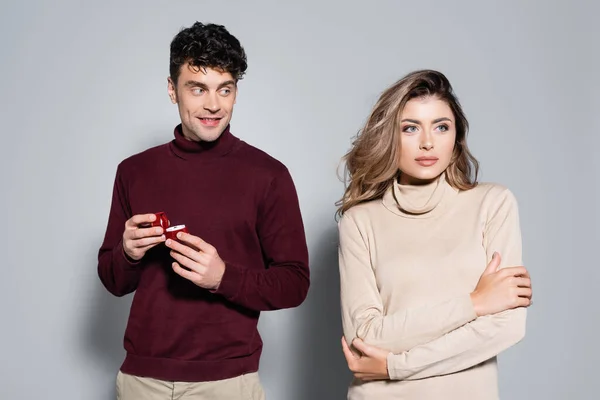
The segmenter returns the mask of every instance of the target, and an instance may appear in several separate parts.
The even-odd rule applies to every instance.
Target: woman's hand
[[[531,281],[528,271],[522,266],[505,268],[498,270],[500,263],[500,255],[494,252],[494,256],[481,276],[475,289],[471,294],[471,298],[476,312],[478,316],[492,314],[519,307],[528,307],[531,305],[532,293]]]
[[[355,377],[364,381],[381,380],[389,379],[387,367],[387,357],[390,352],[376,347],[365,344],[362,340],[358,338],[353,340],[352,345],[363,355],[358,355],[352,352],[347,343],[344,337],[342,337],[342,344],[343,352],[349,368],[353,373]]]

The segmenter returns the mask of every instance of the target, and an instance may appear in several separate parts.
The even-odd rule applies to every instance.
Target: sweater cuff
[[[234,265],[229,263],[225,263],[225,271],[218,287],[214,290],[212,292],[223,296],[229,300],[232,300],[239,296],[245,277],[247,270]]]
[[[124,270],[129,270],[138,269],[142,259],[136,261],[129,257],[124,251],[122,238],[118,243],[113,249],[113,264]]]
[[[475,310],[473,302],[470,294],[466,294],[461,296],[458,300],[459,309],[463,318],[463,324],[461,326],[474,320],[478,318],[478,316]]]
[[[394,363],[396,356],[391,352],[387,354],[386,365],[390,381],[391,380],[400,380],[401,376],[398,372],[397,368],[395,368]]]

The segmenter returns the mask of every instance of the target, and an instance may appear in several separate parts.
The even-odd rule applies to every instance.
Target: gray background
[[[2,98],[0,159],[2,227],[0,250],[3,276],[0,282],[0,399],[110,399],[114,392],[114,378],[123,357],[122,336],[132,297],[114,298],[103,289],[96,274],[96,254],[104,233],[116,165],[130,154],[169,140],[179,115],[165,93],[170,41],[180,28],[198,21],[222,23],[243,42],[249,56],[248,76],[242,81],[232,124],[234,134],[276,156],[290,168],[298,188],[311,251],[312,285],[307,301],[297,309],[263,314],[260,325],[265,344],[260,372],[270,400],[343,399],[349,376],[339,346],[340,328],[334,203],[344,190],[335,173],[338,163],[382,89],[415,68],[441,69],[452,82],[471,122],[470,148],[482,163],[482,180],[499,182],[512,188],[520,204],[526,263],[533,275],[536,301],[530,312],[527,339],[500,357],[502,399],[597,399],[598,315],[596,304],[598,282],[598,156],[598,71],[598,7],[589,2],[445,1],[305,1],[283,6],[278,1],[203,1],[151,2],[143,1],[52,2],[36,1],[3,3],[0,9]]]

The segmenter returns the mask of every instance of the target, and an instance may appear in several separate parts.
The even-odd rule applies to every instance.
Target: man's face
[[[168,82],[168,92],[172,102],[178,106],[184,136],[190,140],[211,142],[218,139],[229,123],[231,119],[237,93],[237,84],[230,73],[210,68],[194,68],[187,63],[181,66],[180,74],[176,85],[169,77]]]

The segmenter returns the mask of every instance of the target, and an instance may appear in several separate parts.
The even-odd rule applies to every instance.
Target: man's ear
[[[177,105],[177,96],[176,85],[174,81],[173,81],[171,77],[167,77],[168,85],[168,94],[172,103]]]

